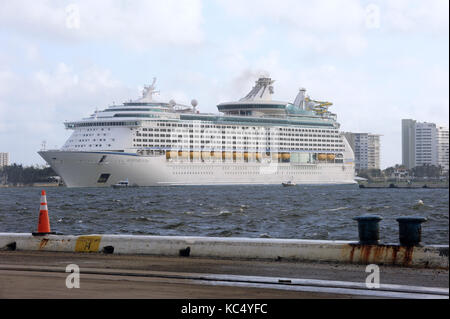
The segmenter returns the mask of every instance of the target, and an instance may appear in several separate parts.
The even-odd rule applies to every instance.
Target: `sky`
[[[222,102],[238,100],[250,90],[259,76],[269,76],[275,80],[273,99],[292,102],[302,86],[313,99],[331,101],[333,105],[330,110],[337,114],[342,131],[381,134],[381,169],[401,163],[401,119],[406,118],[448,126],[449,116],[449,0],[315,0],[169,0],[97,1],[0,0],[0,152],[10,152],[10,162],[26,165],[41,165],[46,162],[37,154],[45,140],[46,149],[60,148],[72,132],[64,128],[63,121],[78,120],[112,104],[138,98],[144,85],[157,78],[156,86],[161,91],[158,99],[186,104],[196,98],[200,112],[217,113],[216,105]]]

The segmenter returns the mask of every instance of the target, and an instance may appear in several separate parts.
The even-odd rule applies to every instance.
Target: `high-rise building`
[[[426,122],[422,123],[418,122],[415,126],[415,166],[432,165],[437,166],[437,139],[436,132],[437,134],[436,124]]]
[[[4,166],[10,165],[9,164],[9,154],[10,153],[0,152],[0,168]]]
[[[415,163],[415,129],[416,121],[411,119],[402,119],[402,163],[407,169],[411,169],[416,166]]]
[[[448,172],[449,170],[449,129],[448,127],[438,126],[437,129],[437,163],[442,167],[444,171]]]
[[[355,161],[355,168],[357,171],[367,169],[380,169],[380,135],[368,133],[358,133],[344,132],[344,134],[352,149],[353,149]]]
[[[448,171],[449,163],[448,150],[449,146],[448,128],[436,125],[436,123],[420,122],[410,119],[402,119],[402,163],[406,168],[411,169],[417,166],[429,165],[440,166],[445,170]]]
[[[368,164],[368,168],[371,169],[380,169],[380,136],[382,135],[372,134],[368,134]]]

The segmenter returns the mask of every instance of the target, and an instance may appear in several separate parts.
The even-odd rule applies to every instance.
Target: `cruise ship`
[[[138,186],[191,185],[280,184],[288,181],[294,184],[354,184],[354,154],[345,137],[340,133],[336,115],[328,110],[332,103],[310,99],[304,88],[300,88],[293,102],[273,101],[274,82],[271,78],[263,77],[258,79],[248,94],[238,101],[217,104],[219,113],[199,113],[197,100],[192,100],[191,105],[178,104],[173,100],[166,102],[155,100],[155,78],[151,85],[145,86],[141,98],[118,105],[112,105],[81,120],[65,122],[65,128],[74,131],[59,150],[42,150],[38,152],[63,180],[68,187],[101,187],[114,185],[124,180]]]

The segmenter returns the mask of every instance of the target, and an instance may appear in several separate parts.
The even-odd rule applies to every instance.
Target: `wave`
[[[151,221],[151,219],[147,217],[143,216],[138,216],[140,217],[135,217],[134,220],[139,221]]]
[[[179,228],[183,226],[184,226],[186,225],[182,222],[178,222],[180,223],[175,223],[167,225],[162,227],[164,229],[174,229]]]
[[[345,210],[350,208],[348,207],[338,207],[336,208],[322,210],[325,211],[331,212]]]

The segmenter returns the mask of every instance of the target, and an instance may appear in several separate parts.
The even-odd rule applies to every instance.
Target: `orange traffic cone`
[[[38,228],[37,232],[33,232],[32,235],[39,235],[52,234],[56,234],[53,232],[51,232],[50,228],[50,224],[49,220],[47,203],[45,190],[42,190],[41,194],[40,207],[38,223]]]

